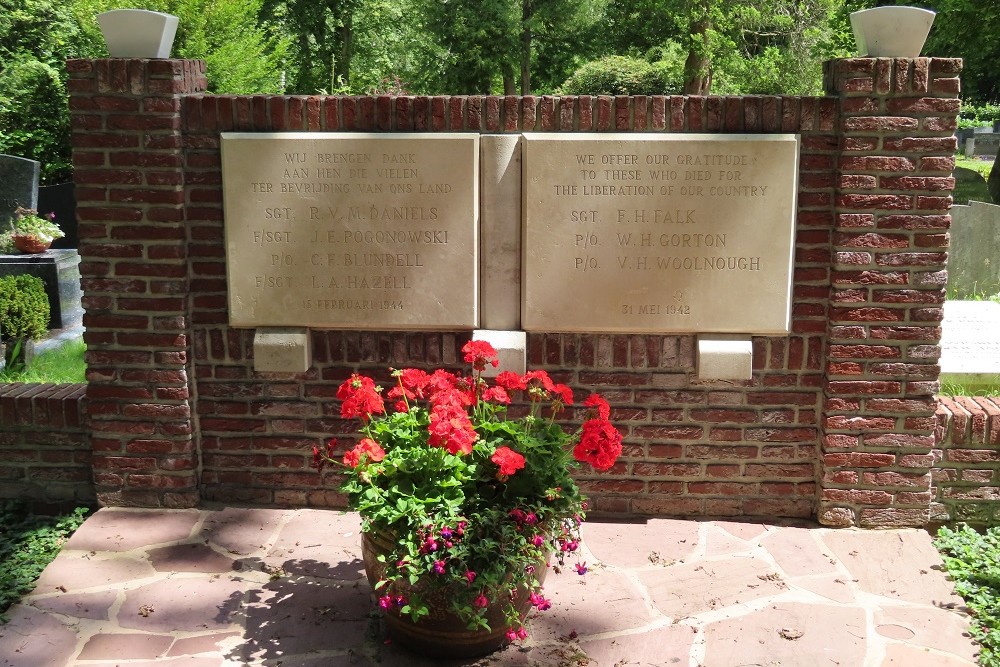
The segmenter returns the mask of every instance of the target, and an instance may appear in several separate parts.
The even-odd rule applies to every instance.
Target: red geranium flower
[[[483,395],[483,401],[506,405],[511,403],[511,399],[504,388],[498,386],[487,388]]]
[[[610,418],[610,407],[608,403],[604,398],[597,394],[591,394],[584,403],[584,406],[596,408],[598,419],[607,420]]]
[[[399,382],[402,388],[408,392],[407,396],[423,399],[427,397],[426,392],[431,376],[421,369],[408,368],[399,372]]]
[[[355,373],[338,388],[337,397],[343,401],[341,408],[341,417],[347,419],[357,417],[367,421],[374,414],[381,414],[385,412],[384,403],[379,393],[380,388],[376,386],[373,379]]]
[[[377,462],[383,460],[385,452],[378,443],[369,438],[365,438],[358,443],[354,448],[345,453],[343,463],[353,468],[358,466],[362,461],[366,459],[371,462]]]
[[[434,407],[431,412],[429,429],[430,435],[428,442],[431,446],[446,448],[451,454],[471,454],[472,446],[478,436],[467,414],[463,408],[451,405],[441,404]]]
[[[597,470],[602,471],[611,468],[622,451],[622,436],[608,420],[592,419],[583,423],[581,439],[574,449],[574,456],[577,460],[589,463]]]
[[[499,466],[498,477],[506,478],[513,474],[518,470],[523,469],[525,465],[525,460],[524,456],[506,446],[502,446],[497,448],[491,457],[491,461]]]
[[[498,366],[497,352],[489,342],[480,340],[473,340],[465,344],[462,349],[464,356],[464,361],[471,364],[476,371],[483,371],[488,363],[494,367]]]
[[[572,405],[573,401],[573,396],[572,391],[566,384],[554,384],[552,391],[560,396],[561,400],[564,405]]]
[[[522,377],[511,371],[501,371],[497,376],[495,380],[497,385],[509,391],[520,390],[526,389],[526,384]]]
[[[537,380],[538,384],[542,388],[547,391],[554,391],[555,386],[547,372],[543,370],[528,371],[523,377],[522,380],[526,386],[530,386],[531,382]]]

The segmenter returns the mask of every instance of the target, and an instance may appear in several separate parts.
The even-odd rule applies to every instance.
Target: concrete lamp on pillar
[[[918,58],[936,15],[934,11],[908,6],[884,6],[855,12],[850,15],[851,23],[860,56],[877,57]]]
[[[101,13],[96,17],[112,58],[169,58],[172,45],[178,25],[178,16],[140,9],[120,9]]]

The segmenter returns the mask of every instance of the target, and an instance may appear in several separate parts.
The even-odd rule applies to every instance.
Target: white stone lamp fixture
[[[850,15],[851,23],[859,53],[863,56],[876,57],[918,58],[936,15],[934,11],[908,6],[884,6],[855,12]]]
[[[169,58],[172,45],[178,25],[178,17],[164,13],[139,9],[119,9],[98,14],[97,19],[111,56],[115,58]]]

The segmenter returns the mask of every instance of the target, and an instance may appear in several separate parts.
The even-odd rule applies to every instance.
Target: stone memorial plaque
[[[617,332],[652,333],[660,332],[782,334],[789,333],[799,148],[797,135],[606,134],[586,135],[525,134],[523,148],[523,182],[524,240],[522,325],[528,331]]]
[[[472,329],[478,327],[478,184],[479,136],[474,134],[225,133],[221,136],[230,324],[237,327],[278,326],[373,329]]]

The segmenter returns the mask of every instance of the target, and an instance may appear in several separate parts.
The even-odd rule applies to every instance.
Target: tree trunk
[[[532,0],[523,0],[522,5],[522,29],[520,39],[520,79],[521,95],[531,95],[531,78],[530,73],[532,40],[532,35],[530,23],[532,18],[534,9],[532,5]]]
[[[684,93],[690,95],[709,95],[711,88],[711,57],[709,45],[709,35],[712,25],[708,12],[709,8],[707,2],[703,8],[704,13],[701,17],[693,18],[690,24],[690,37],[692,41],[685,64],[684,74],[685,78]]]
[[[342,24],[336,29],[337,45],[337,54],[335,58],[333,75],[335,88],[350,86],[350,66],[353,54],[352,33],[352,16],[349,12],[343,19]]]
[[[504,92],[505,95],[517,95],[517,83],[513,67],[508,63],[504,63],[503,67],[502,76]]]

